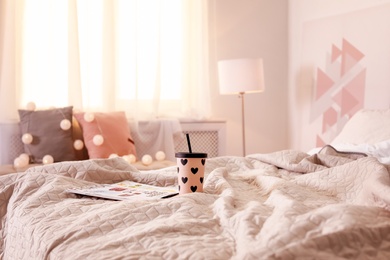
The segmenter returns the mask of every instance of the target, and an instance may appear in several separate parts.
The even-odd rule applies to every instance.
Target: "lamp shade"
[[[260,92],[264,91],[264,81],[263,64],[263,60],[259,58],[260,59],[242,59],[222,60],[218,62],[218,68],[219,86],[220,94],[228,94],[249,93]]]

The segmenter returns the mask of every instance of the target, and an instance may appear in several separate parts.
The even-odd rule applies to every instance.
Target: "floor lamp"
[[[244,98],[244,94],[251,93],[260,92],[264,92],[264,82],[263,63],[262,59],[233,59],[231,60],[222,60],[218,62],[218,68],[219,86],[220,94],[238,94],[241,99],[242,111],[242,132],[243,152],[243,156],[246,156],[245,139],[245,127]]]

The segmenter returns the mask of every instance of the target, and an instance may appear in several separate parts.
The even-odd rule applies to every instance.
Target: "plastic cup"
[[[204,172],[207,155],[207,153],[196,153],[181,152],[174,154],[177,159],[178,181],[178,185],[179,195],[190,193],[199,192],[203,192],[204,176]]]

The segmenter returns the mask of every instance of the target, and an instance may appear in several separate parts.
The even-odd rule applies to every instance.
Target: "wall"
[[[288,16],[287,10],[288,4],[285,0],[213,0],[209,2],[210,20],[210,65],[212,113],[215,117],[225,119],[227,123],[226,136],[227,134],[226,154],[242,156],[241,101],[236,95],[220,95],[218,89],[217,64],[218,60],[241,58],[263,58],[265,79],[265,92],[245,95],[246,154],[262,152],[270,152],[288,148],[287,106],[288,32],[287,20]]]
[[[390,29],[389,13],[390,9],[390,0],[289,0],[289,74],[288,78],[289,86],[289,112],[290,146],[295,149],[306,150],[325,143],[329,143],[338,133],[349,118],[360,108],[374,108],[379,109],[388,108],[390,104],[390,48],[390,37],[388,33]],[[325,112],[317,117],[313,117],[313,110]]]

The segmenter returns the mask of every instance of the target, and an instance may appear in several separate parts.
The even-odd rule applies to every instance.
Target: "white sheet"
[[[364,143],[362,144],[340,143],[333,144],[332,147],[333,147],[339,151],[346,152],[358,152],[363,153],[376,158],[382,163],[385,164],[390,165],[390,140],[386,140],[373,144]],[[312,155],[319,152],[322,148],[323,147],[319,147],[313,149],[308,152],[308,154]]]

